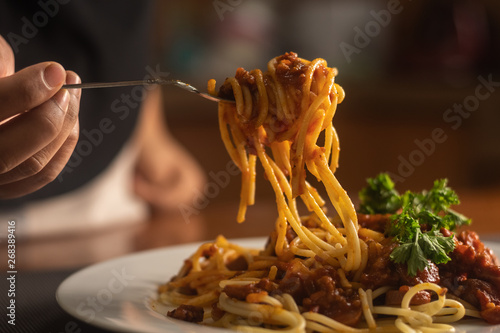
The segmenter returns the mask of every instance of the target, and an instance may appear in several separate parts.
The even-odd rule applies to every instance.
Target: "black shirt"
[[[152,60],[149,55],[153,1],[95,0],[50,0],[28,1],[9,0],[0,2],[0,33],[11,45],[15,54],[16,71],[27,66],[44,61],[55,61],[60,63],[68,70],[72,70],[79,74],[83,82],[96,82],[150,78],[157,67],[147,63]],[[135,126],[144,90],[138,86],[121,88],[86,90],[82,92],[80,112],[80,138],[74,152],[67,165],[56,180],[36,192],[18,199],[0,201],[0,207],[14,207],[30,201],[61,194],[76,189],[90,181],[108,166],[130,136]]]

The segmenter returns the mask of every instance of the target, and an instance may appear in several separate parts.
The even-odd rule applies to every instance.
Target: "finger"
[[[7,199],[16,198],[31,193],[41,188],[51,182],[55,180],[60,173],[71,156],[78,140],[79,125],[77,121],[74,128],[73,132],[53,158],[40,172],[30,177],[24,179],[20,181],[3,185],[0,185],[0,198]]]
[[[0,121],[36,107],[47,101],[57,93],[65,82],[66,76],[66,72],[60,64],[53,62],[45,62],[25,68],[14,74],[6,77],[0,78],[0,101],[3,101],[0,105]]]
[[[1,125],[2,139],[0,142],[0,174],[8,172],[42,149],[55,139],[59,134],[62,128],[69,105],[70,99],[70,95],[67,90],[61,90],[51,99],[40,106],[28,112],[22,114]]]
[[[78,119],[80,96],[79,89],[72,89],[68,110],[66,114],[62,128],[58,136],[50,143],[42,149],[11,170],[3,174],[0,174],[0,185],[6,184],[18,181],[34,175],[43,170],[48,163],[52,160],[54,156],[67,140],[70,134],[72,134],[75,125]],[[79,77],[74,72],[68,72],[66,83],[69,84],[79,83],[80,81]]]
[[[14,73],[14,54],[11,47],[10,46],[1,35],[0,37],[0,77],[3,77],[11,75]]]
[[[81,80],[77,73],[69,70],[67,71],[66,72],[66,79],[65,84],[77,84],[81,83]],[[79,97],[80,98],[82,90],[83,89],[79,89],[75,88],[73,89],[68,89],[69,92],[74,95]]]

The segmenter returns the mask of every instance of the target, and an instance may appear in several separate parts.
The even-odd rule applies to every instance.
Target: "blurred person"
[[[4,1],[0,4],[0,73],[0,224],[14,218],[20,222],[17,233],[41,235],[106,226],[113,224],[145,220],[151,210],[164,212],[176,210],[180,203],[190,203],[203,184],[203,175],[197,164],[167,131],[162,106],[161,89],[149,87],[130,87],[89,90],[73,89],[61,89],[62,85],[81,82],[101,82],[148,78],[166,74],[157,64],[151,65],[151,40],[154,1],[41,0],[24,2]]]

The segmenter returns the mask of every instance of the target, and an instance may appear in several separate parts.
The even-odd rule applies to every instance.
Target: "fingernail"
[[[66,113],[68,109],[70,100],[69,93],[66,89],[61,89],[53,98],[54,102],[59,106],[61,110],[62,110]]]
[[[62,85],[66,77],[66,73],[63,67],[59,64],[55,63],[50,63],[45,69],[43,74],[43,78],[44,82],[47,87],[47,88],[52,89],[61,85]]]

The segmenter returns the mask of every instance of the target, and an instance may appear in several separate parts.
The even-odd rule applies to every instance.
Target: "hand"
[[[61,90],[63,84],[79,83],[80,79],[74,72],[66,71],[60,64],[53,62],[40,63],[23,69],[14,74],[14,56],[10,47],[0,35],[0,199],[15,198],[33,192],[54,180],[64,167],[71,155],[78,139],[79,132],[78,115],[81,89]]]

